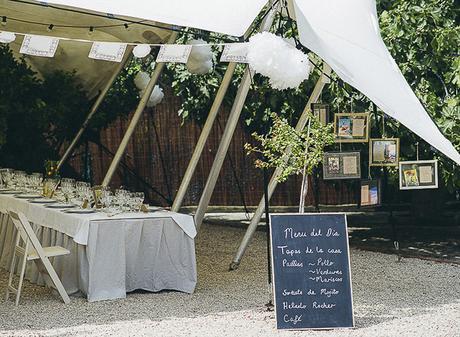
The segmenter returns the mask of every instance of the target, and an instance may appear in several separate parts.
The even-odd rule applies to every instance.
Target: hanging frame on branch
[[[323,180],[346,179],[361,179],[360,158],[360,152],[325,152],[323,160]]]
[[[398,166],[399,158],[399,154],[400,142],[399,138],[380,138],[378,139],[370,139],[369,150],[369,166]]]
[[[372,207],[381,205],[382,200],[381,199],[381,179],[374,179],[372,180],[361,180],[360,189],[360,207]]]
[[[405,161],[399,163],[399,184],[400,190],[425,189],[434,189],[438,188],[438,160],[423,160],[421,161]]]
[[[328,125],[331,121],[330,110],[330,108],[329,104],[319,103],[312,103],[311,106],[311,110],[313,115],[318,118],[320,122],[324,125]]]
[[[338,113],[334,115],[334,127],[335,141],[338,143],[347,143],[368,142],[369,138],[369,113]]]

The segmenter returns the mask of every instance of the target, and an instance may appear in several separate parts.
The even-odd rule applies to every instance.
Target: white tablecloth
[[[107,214],[100,212],[88,214],[75,214],[67,213],[54,209],[47,208],[42,204],[31,203],[26,199],[22,199],[16,198],[12,195],[0,194],[0,212],[5,213],[9,210],[24,213],[30,222],[54,229],[73,238],[76,243],[86,245],[88,240],[89,226],[91,221],[97,221],[123,219],[169,218],[171,218],[192,238],[196,237],[196,232],[193,217],[188,215],[162,210],[146,213],[124,213],[109,217]]]
[[[72,251],[70,255],[54,259],[53,264],[69,294],[80,291],[86,295],[89,301],[124,298],[128,292],[138,289],[157,291],[168,289],[192,293],[197,283],[194,238],[196,233],[193,218],[187,215],[164,211],[145,213],[122,214],[112,217],[99,213],[82,215],[65,213],[7,195],[0,195],[0,267],[8,268],[12,256],[14,227],[6,213],[7,210],[23,212],[33,224],[34,229],[43,246],[60,245]],[[29,264],[26,277],[33,282],[43,283],[34,264]]]

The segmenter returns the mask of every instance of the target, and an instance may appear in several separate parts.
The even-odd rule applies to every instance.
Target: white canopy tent
[[[301,42],[328,63],[342,79],[366,95],[387,114],[400,122],[458,164],[460,164],[460,155],[450,142],[443,136],[409,86],[383,42],[379,30],[375,0],[293,0]],[[123,0],[49,0],[48,3],[94,11],[149,20],[168,24],[192,27],[237,36],[243,35],[268,0],[197,0],[193,1],[171,0],[135,0],[127,2]]]

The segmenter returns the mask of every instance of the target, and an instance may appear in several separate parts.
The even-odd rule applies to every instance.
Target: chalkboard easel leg
[[[264,195],[265,213],[266,231],[267,253],[268,288],[269,292],[269,300],[266,306],[268,311],[274,311],[273,298],[272,277],[271,254],[270,240],[269,209],[268,186],[268,173],[265,167],[263,171],[264,189]]]

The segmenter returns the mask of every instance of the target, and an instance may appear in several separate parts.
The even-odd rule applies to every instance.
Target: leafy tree
[[[280,183],[287,180],[289,176],[303,174],[299,204],[299,213],[303,213],[308,189],[308,176],[312,174],[314,168],[318,166],[322,160],[324,153],[324,148],[334,142],[334,137],[331,124],[323,125],[318,118],[309,113],[308,117],[307,128],[301,131],[296,130],[286,120],[279,117],[276,113],[272,112],[270,116],[273,120],[273,124],[267,134],[263,135],[255,133],[252,134],[256,141],[260,143],[260,146],[254,146],[248,143],[244,145],[248,153],[257,153],[262,156],[255,161],[255,166],[263,169],[274,168],[278,168],[279,172],[277,179]]]
[[[15,59],[7,46],[3,45],[0,49],[0,98],[0,162],[0,166],[11,167],[28,171],[42,171],[46,159],[59,159],[59,151],[65,143],[72,140],[86,116],[92,103],[87,97],[86,91],[79,85],[74,73],[66,73],[57,71],[47,75],[45,79],[39,79],[23,59]],[[99,137],[99,130],[121,115],[126,115],[131,112],[137,101],[137,91],[134,87],[132,77],[137,71],[131,67],[120,75],[95,117],[90,124],[89,131],[85,134],[86,139],[97,141]]]

